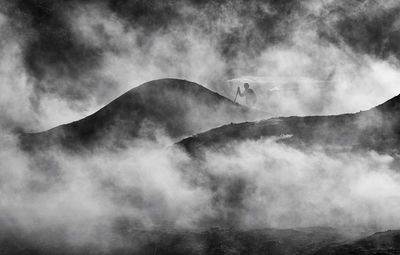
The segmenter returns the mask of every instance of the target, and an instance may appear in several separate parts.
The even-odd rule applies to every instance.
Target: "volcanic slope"
[[[352,114],[347,114],[328,116],[285,117],[273,118],[256,122],[248,122],[226,125],[211,130],[182,140],[178,144],[186,148],[187,151],[194,153],[201,151],[202,148],[217,148],[225,145],[230,142],[245,140],[255,140],[270,137],[284,137],[278,141],[295,146],[306,147],[314,145],[323,146],[327,148],[347,148],[351,150],[374,150],[378,152],[393,154],[398,152],[400,141],[400,94],[390,100],[372,109]]]
[[[241,230],[213,228],[202,231],[176,230],[158,230],[148,231],[140,229],[128,228],[124,226],[112,234],[120,241],[104,250],[102,246],[98,247],[94,244],[89,244],[85,246],[73,246],[61,238],[57,239],[51,243],[45,241],[48,234],[38,234],[31,236],[15,231],[10,234],[4,229],[0,230],[0,237],[4,236],[0,241],[0,245],[4,254],[16,255],[25,254],[73,254],[77,255],[84,254],[102,254],[106,255],[121,254],[136,254],[140,255],[151,254],[167,255],[178,254],[196,255],[205,254],[263,254],[280,255],[284,254],[313,255],[335,255],[396,254],[400,253],[400,231],[390,231],[377,233],[360,239],[345,235],[341,231],[331,228],[270,229]]]
[[[20,138],[22,147],[27,150],[54,145],[61,145],[69,149],[90,148],[107,144],[111,147],[122,145],[131,139],[140,137],[145,138],[154,138],[160,129],[173,139],[178,139],[231,122],[240,122],[248,120],[254,120],[261,117],[263,113],[248,108],[238,104],[198,84],[184,80],[176,79],[161,79],[145,83],[127,92],[93,114],[83,119],[42,132],[21,134]]]
[[[347,242],[343,244],[330,245],[319,250],[315,255],[339,255],[362,254],[383,254],[387,255],[396,254],[400,254],[400,230],[389,230],[385,232],[379,232],[365,238],[360,239],[352,242]]]

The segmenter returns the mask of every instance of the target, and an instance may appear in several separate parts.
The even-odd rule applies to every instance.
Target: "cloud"
[[[400,205],[397,193],[400,188],[400,177],[393,166],[393,158],[386,155],[379,155],[374,152],[370,152],[363,154],[343,152],[335,153],[316,148],[305,152],[269,139],[262,141],[252,141],[231,144],[226,151],[212,151],[207,154],[206,160],[207,168],[216,179],[225,180],[220,182],[218,190],[223,197],[229,185],[237,185],[234,180],[240,180],[245,185],[240,189],[242,193],[237,196],[240,210],[236,208],[237,204],[220,204],[222,210],[233,210],[237,215],[239,225],[252,228],[261,226],[266,227],[285,228],[319,226],[345,227],[347,226],[384,229],[399,227],[393,223],[398,221],[395,211]]]
[[[197,82],[232,98],[239,83],[233,84],[227,81],[235,78],[246,77],[264,77],[275,80],[291,77],[289,82],[282,84],[271,84],[258,81],[252,85],[259,96],[258,108],[274,115],[299,115],[332,114],[364,110],[384,101],[397,94],[398,68],[396,36],[391,31],[395,31],[397,4],[391,1],[383,5],[368,1],[362,3],[358,1],[305,1],[266,2],[252,1],[245,4],[240,1],[219,3],[194,1],[169,3],[130,1],[107,1],[35,2],[29,1],[5,2],[2,10],[8,22],[9,33],[17,34],[20,47],[19,68],[29,81],[30,96],[39,107],[35,131],[83,117],[101,107],[131,88],[149,80],[167,77],[183,78]],[[319,85],[309,81],[314,80],[327,81]],[[57,114],[58,110],[66,116],[64,120]],[[384,27],[373,25],[383,23]],[[381,36],[374,36],[375,32]]]
[[[2,59],[0,61],[0,81],[2,85],[2,90],[0,96],[0,125],[4,128],[12,129],[16,126],[26,126],[31,127],[37,124],[36,115],[32,110],[32,90],[29,77],[24,71],[23,65],[21,63],[21,59],[23,54],[20,43],[18,43],[19,36],[15,35],[10,28],[9,21],[6,16],[0,14],[0,31],[4,36],[0,44],[0,51],[2,55]]]
[[[89,154],[73,155],[54,149],[29,156],[20,152],[12,136],[1,135],[1,143],[7,147],[0,153],[1,179],[7,181],[0,184],[0,201],[1,221],[5,229],[17,229],[23,233],[36,233],[27,239],[36,242],[39,236],[51,243],[61,242],[77,247],[93,245],[103,249],[127,245],[123,242],[110,243],[109,241],[122,238],[127,234],[121,230],[119,223],[127,230],[183,229],[194,231],[212,226],[231,227],[238,229],[269,228],[288,228],[326,226],[347,229],[354,229],[363,233],[398,228],[400,204],[398,194],[400,190],[400,177],[393,157],[372,152],[358,153],[338,150],[334,152],[315,147],[304,151],[279,143],[286,137],[232,143],[221,149],[216,150],[210,149],[203,160],[191,158],[177,148],[170,147],[171,141],[163,138],[156,143],[144,140],[137,141],[125,149],[112,152],[101,148]],[[48,231],[57,231],[57,236],[51,237],[47,235]]]
[[[281,228],[322,225],[338,227],[357,226],[379,230],[398,227],[400,182],[394,157],[370,152],[361,154],[346,152],[330,153],[318,147],[303,151],[284,145],[273,139],[232,144],[220,151],[208,151],[205,161],[197,161],[171,146],[171,139],[163,136],[157,142],[135,141],[124,150],[112,151],[100,149],[86,155],[72,155],[59,149],[28,155],[19,150],[17,142],[9,130],[17,127],[32,130],[47,128],[84,117],[127,90],[146,81],[169,76],[197,81],[230,97],[237,88],[224,82],[240,77],[251,78],[259,99],[257,107],[275,115],[329,114],[365,110],[398,94],[399,73],[395,37],[391,37],[388,50],[380,37],[371,39],[359,21],[354,29],[360,28],[361,47],[340,25],[371,16],[370,24],[382,18],[381,10],[395,13],[397,4],[364,9],[352,7],[342,15],[342,6],[347,7],[347,2],[327,1],[327,5],[300,4],[296,1],[245,4],[240,1],[218,5],[212,2],[171,5],[130,1],[101,1],[71,2],[19,1],[5,5],[7,10],[0,17],[1,33],[5,35],[1,41],[0,79],[2,86],[0,108],[0,177],[0,188],[0,216],[5,227],[22,229],[23,233],[45,233],[50,229],[61,229],[63,240],[79,245],[88,243],[103,244],[120,234],[115,226],[116,222],[134,228],[154,229],[163,226],[194,229],[216,224],[246,228],[274,227]],[[290,79],[271,92],[270,81]],[[386,27],[395,28],[397,23],[390,19]],[[372,41],[378,41],[373,50],[366,47]],[[326,19],[324,12],[332,9],[334,13]],[[10,14],[10,10],[17,10],[14,18]],[[141,11],[131,12],[139,6]]]

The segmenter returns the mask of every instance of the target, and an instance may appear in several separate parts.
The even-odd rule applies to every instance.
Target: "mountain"
[[[76,254],[137,254],[144,255],[151,254],[166,255],[181,254],[194,255],[207,254],[211,255],[228,254],[299,254],[310,255],[325,247],[334,243],[340,243],[350,240],[337,230],[329,228],[285,229],[233,230],[235,229],[213,228],[199,231],[166,229],[161,229],[148,231],[123,227],[113,234],[115,241],[106,250],[93,244],[81,247],[74,247],[61,239],[50,242],[42,241],[47,239],[49,234],[38,234],[34,236],[28,236],[15,231],[11,234],[2,230],[0,232],[7,233],[6,238],[0,240],[0,245],[4,254]],[[57,235],[55,236],[62,236],[62,232]]]
[[[230,142],[248,139],[253,140],[269,137],[285,137],[278,141],[303,148],[313,145],[320,145],[326,148],[333,147],[345,148],[353,150],[374,150],[379,152],[392,154],[398,151],[400,143],[400,95],[384,103],[369,110],[352,114],[347,114],[328,116],[282,117],[259,121],[225,125],[200,134],[189,137],[177,143],[184,147],[187,151],[195,153],[203,148],[223,146]]]
[[[17,231],[9,232],[4,229],[0,230],[0,245],[4,254],[16,255],[25,254],[110,254],[138,254],[142,255],[153,254],[164,255],[181,254],[194,255],[207,254],[211,255],[234,254],[256,254],[289,255],[293,254],[304,255],[330,255],[387,254],[400,254],[400,231],[379,232],[369,236],[361,238],[346,235],[341,230],[325,227],[290,229],[272,229],[240,230],[220,228],[212,228],[199,231],[164,229],[147,230],[133,229],[126,226],[122,226],[111,235],[115,238],[111,245],[106,248],[99,246],[94,243],[83,246],[75,246],[63,240],[63,233],[55,231],[51,233],[41,233],[30,236]],[[50,234],[56,240],[48,241]]]
[[[228,123],[256,119],[264,114],[238,104],[198,84],[184,80],[174,79],[162,79],[145,83],[127,92],[93,114],[83,119],[42,132],[20,134],[22,148],[30,149],[58,144],[70,149],[89,148],[100,145],[112,147],[116,145],[122,145],[134,138],[143,137],[155,139],[157,131],[161,130],[174,139],[178,139]]]
[[[400,230],[388,230],[390,231],[376,233],[368,237],[357,240],[352,242],[348,242],[343,244],[330,245],[318,251],[315,255],[339,255],[362,254],[384,254],[388,255],[393,254],[400,254]]]

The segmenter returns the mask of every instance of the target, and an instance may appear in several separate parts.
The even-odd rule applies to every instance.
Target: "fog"
[[[339,228],[355,228],[370,232],[399,228],[400,192],[400,175],[393,155],[381,155],[373,151],[357,153],[344,150],[334,153],[318,147],[302,151],[279,142],[283,137],[230,143],[220,150],[207,149],[204,160],[195,159],[173,145],[175,141],[160,130],[155,141],[141,139],[127,142],[127,148],[109,151],[104,147],[85,154],[72,154],[57,146],[47,150],[29,154],[19,148],[16,130],[33,131],[43,130],[87,116],[123,93],[147,81],[167,77],[183,78],[199,83],[233,100],[238,85],[248,81],[259,96],[256,108],[274,116],[336,114],[366,110],[399,94],[400,69],[395,49],[382,47],[382,56],[346,39],[336,24],[348,18],[356,20],[361,16],[382,17],[399,7],[396,1],[387,1],[385,5],[375,4],[350,7],[348,1],[319,1],[293,2],[290,11],[268,2],[261,3],[254,1],[248,7],[240,1],[218,5],[210,3],[203,6],[181,2],[171,6],[179,16],[164,29],[152,27],[140,18],[134,19],[112,8],[108,1],[73,1],[69,4],[43,2],[47,19],[37,21],[32,6],[20,6],[10,1],[3,1],[0,22],[1,43],[0,78],[1,83],[0,104],[0,219],[5,229],[17,229],[29,236],[39,233],[51,241],[57,238],[75,245],[95,244],[106,247],[120,234],[117,226],[119,221],[130,228],[150,230],[164,228],[199,230],[213,226],[232,227],[241,229],[327,226]],[[71,38],[60,48],[50,46],[45,36],[58,39]],[[328,11],[347,8],[348,12],[326,16]],[[393,20],[387,29],[392,31],[398,28],[398,21]],[[47,31],[59,27],[59,36]],[[265,16],[267,21],[258,22],[256,18]],[[10,10],[17,10],[15,17],[10,14]],[[52,229],[60,234],[51,236]],[[152,8],[162,8],[153,2]],[[360,41],[369,36],[361,34]]]
[[[209,2],[202,4],[178,2],[174,4],[151,3],[144,5],[127,1],[116,6],[104,0],[64,3],[53,2],[31,3],[17,3],[5,1],[2,7],[2,49],[8,58],[2,58],[3,88],[13,92],[3,94],[7,101],[18,102],[19,106],[9,107],[9,111],[25,104],[24,122],[30,117],[29,124],[14,124],[25,130],[43,130],[84,117],[103,106],[126,91],[147,81],[167,77],[187,79],[201,84],[233,99],[237,88],[242,82],[229,82],[233,79],[241,80],[245,76],[259,96],[258,107],[274,116],[298,115],[333,114],[366,110],[398,94],[397,86],[399,79],[396,39],[397,23],[395,16],[398,5],[391,0],[384,5],[375,1],[367,1],[363,4],[353,1],[314,1],[279,3],[253,1],[246,7],[239,1],[218,4]],[[124,11],[130,8],[142,8],[148,12],[134,17]]]
[[[327,226],[342,229],[355,229],[359,234],[398,228],[400,203],[400,175],[391,156],[378,154],[374,152],[351,153],[347,151],[332,153],[320,148],[312,148],[305,152],[280,143],[282,137],[228,144],[225,149],[207,150],[205,158],[199,161],[190,157],[178,148],[170,147],[171,141],[161,137],[158,142],[138,141],[127,149],[112,152],[101,150],[88,155],[73,155],[55,150],[40,153],[33,158],[25,155],[18,150],[12,137],[2,135],[2,144],[6,145],[1,154],[1,219],[8,228],[15,228],[30,233],[47,236],[49,232],[59,231],[65,242],[75,245],[93,244],[111,246],[119,243],[109,243],[121,234],[117,226],[122,219],[125,228],[149,230],[163,228],[194,230],[202,230],[212,226],[231,227],[239,229],[288,228]],[[60,235],[51,238],[60,241]]]

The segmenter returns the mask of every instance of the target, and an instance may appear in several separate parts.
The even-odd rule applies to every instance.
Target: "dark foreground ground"
[[[23,254],[144,254],[170,255],[175,254],[208,254],[212,255],[227,254],[289,254],[313,254],[317,255],[332,254],[400,254],[400,231],[390,231],[377,233],[362,239],[348,236],[344,233],[332,228],[312,228],[277,230],[271,229],[240,231],[229,229],[214,228],[197,232],[190,231],[160,230],[149,231],[122,229],[120,234],[102,244],[72,245],[61,239],[52,241],[47,238],[42,239],[39,235],[32,236],[7,233],[6,239],[3,232],[0,248],[0,254],[18,255]],[[53,235],[54,239],[61,236],[57,233],[46,233]]]

